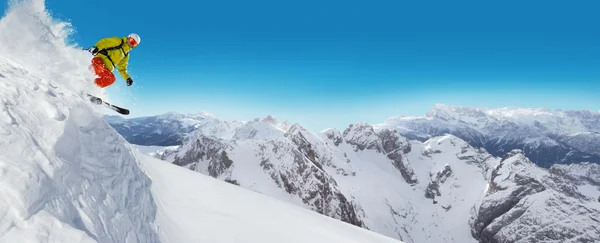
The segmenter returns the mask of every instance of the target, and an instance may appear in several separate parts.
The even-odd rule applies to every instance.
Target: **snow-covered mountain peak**
[[[455,147],[464,148],[471,147],[467,142],[455,136],[450,134],[446,134],[446,135],[436,137],[429,139],[428,140],[424,142],[426,148],[432,148],[448,150],[449,147]]]
[[[240,126],[236,128],[232,139],[241,140],[255,139],[264,140],[268,140],[284,136],[285,131],[278,126],[278,124],[274,123],[274,118],[273,120],[256,118],[254,120],[247,122]]]
[[[372,126],[364,122],[357,122],[359,123],[350,124],[349,127],[344,130],[343,136],[346,142],[355,146],[356,146],[356,149],[360,150],[376,148],[380,148],[379,144],[380,140],[377,134]]]
[[[373,126],[364,122],[356,122],[358,123],[350,124],[343,132],[343,136],[347,138],[360,137],[366,137],[373,136],[375,133]]]
[[[494,177],[493,181],[499,185],[506,187],[512,185],[507,183],[511,183],[517,179],[524,176],[541,181],[543,176],[547,175],[547,173],[541,169],[532,162],[525,156],[524,152],[518,149],[515,149],[506,154],[506,156],[502,158],[499,165],[493,173],[495,177]]]
[[[316,150],[317,153],[323,154],[323,156],[330,156],[324,154],[328,153],[327,150],[327,146],[324,138],[317,134],[305,128],[299,124],[295,124],[286,132],[285,136],[297,145],[299,146],[300,150],[302,150],[302,147],[309,147],[306,149]]]
[[[193,114],[193,117],[212,118],[216,118],[217,117],[212,114],[206,111],[201,111],[195,114]]]
[[[467,107],[459,106],[453,106],[449,105],[437,104],[426,113],[426,117],[434,119],[440,119],[440,120],[454,124],[463,124],[471,126],[475,128],[481,128],[485,127],[488,123],[497,122],[497,120],[487,115],[484,109]]]
[[[295,135],[301,133],[308,133],[309,131],[299,124],[297,123],[296,123],[291,126],[290,127],[286,132],[287,134],[291,135]]]
[[[197,120],[208,119],[208,118],[212,119],[216,119],[216,117],[210,113],[203,111],[202,111],[198,113],[189,113],[171,112],[167,112],[156,116],[157,119],[180,120],[183,119],[193,119]]]
[[[319,134],[323,137],[331,141],[334,145],[338,146],[343,140],[343,138],[342,134],[338,129],[334,128],[329,128],[320,132]]]
[[[270,123],[274,125],[277,125],[278,123],[277,119],[271,115],[268,115],[268,116],[262,119],[262,122]]]
[[[178,118],[186,116],[183,113],[172,111],[168,112],[166,112],[158,115],[155,117],[163,119],[166,118]]]
[[[284,131],[288,131],[291,128],[292,124],[288,121],[286,120],[282,122],[277,125],[278,128]]]
[[[260,119],[255,119],[255,121],[260,120],[260,122],[272,124],[272,125],[285,132],[293,125],[288,121],[286,120],[282,122],[279,122],[276,118],[271,115],[268,115],[267,117]]]

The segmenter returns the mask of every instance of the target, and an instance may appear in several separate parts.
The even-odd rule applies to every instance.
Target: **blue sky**
[[[496,107],[512,106],[600,110],[600,17],[597,13],[600,4],[592,1],[275,1],[110,1],[85,1],[47,0],[46,5],[55,17],[71,22],[76,31],[72,40],[82,46],[92,45],[100,38],[137,32],[143,41],[131,54],[130,71],[136,84],[126,88],[122,79],[107,91],[124,106],[132,108],[132,116],[142,116],[174,111],[195,113],[204,110],[224,119],[246,120],[271,114],[278,118],[300,123],[316,131],[331,127],[342,129],[351,123],[361,121],[376,123],[395,115],[423,115],[436,103],[455,105]]]

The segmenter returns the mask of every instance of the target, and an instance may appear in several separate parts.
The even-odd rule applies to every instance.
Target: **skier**
[[[127,71],[127,69],[129,58],[129,52],[140,43],[140,38],[137,34],[133,33],[125,37],[120,38],[118,37],[111,37],[102,39],[96,43],[96,45],[87,49],[95,56],[92,60],[92,66],[95,72],[98,77],[95,80],[96,85],[102,88],[108,87],[114,83],[116,78],[113,72],[116,66],[120,74],[126,82],[127,86],[131,86],[134,83]]]

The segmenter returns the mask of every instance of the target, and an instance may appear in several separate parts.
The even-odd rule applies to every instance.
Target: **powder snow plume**
[[[45,2],[41,0],[28,0],[18,1],[12,0],[9,4],[7,11],[0,22],[0,56],[10,60],[40,78],[53,81],[55,85],[78,94],[84,91],[95,93],[99,91],[93,87],[94,74],[90,70],[90,54],[77,46],[68,44],[69,35],[73,33],[70,23],[59,21],[53,18],[45,8]]]

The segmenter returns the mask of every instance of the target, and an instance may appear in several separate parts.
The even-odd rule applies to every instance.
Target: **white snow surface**
[[[330,243],[334,242],[345,243],[392,243],[400,241],[327,217],[306,209],[302,209],[285,202],[250,191],[160,160],[148,157],[140,153],[144,167],[152,181],[152,194],[158,206],[157,224],[161,226],[160,237],[163,242],[255,242],[272,243],[287,242],[292,243],[317,242]]]
[[[12,1],[0,24],[0,220],[0,242],[213,242],[217,243],[248,242],[400,242],[393,239],[250,191],[152,158],[144,154],[120,136],[103,118],[104,108],[91,104],[82,94],[86,92],[105,97],[91,84],[94,77],[89,67],[91,56],[80,48],[66,43],[71,30],[68,24],[53,19],[48,13],[42,0]]]

